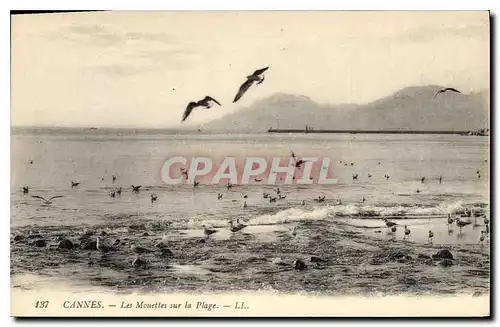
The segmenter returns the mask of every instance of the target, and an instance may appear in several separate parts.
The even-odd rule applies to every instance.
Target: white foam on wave
[[[322,207],[316,207],[312,209],[298,208],[290,208],[274,214],[270,214],[260,215],[250,219],[247,223],[251,225],[272,224],[281,224],[295,221],[310,220],[322,220],[327,218],[336,216],[341,217],[370,218],[390,216],[413,216],[417,217],[426,216],[441,216],[463,211],[466,206],[461,200],[457,202],[445,202],[433,207],[409,206],[383,206],[351,204],[343,205],[334,205]]]
[[[310,220],[321,220],[326,218],[331,214],[332,206],[326,206],[328,207],[319,208],[312,210],[307,211],[301,208],[290,208],[279,212],[274,214],[267,214],[258,216],[251,218],[248,222],[249,225],[281,224],[295,221]]]
[[[444,202],[432,207],[412,206],[389,206],[365,205],[359,204],[329,205],[318,207],[309,208],[301,207],[294,207],[283,210],[273,214],[268,214],[258,215],[242,222],[248,225],[265,225],[284,224],[297,221],[318,220],[323,220],[332,217],[349,217],[365,219],[387,217],[416,217],[439,216],[463,212],[465,208],[470,206],[465,204],[461,201],[455,202]],[[201,229],[203,224],[210,227],[217,228],[224,228],[228,226],[228,221],[217,219],[203,219],[203,217],[198,217],[197,219],[193,219],[188,222],[188,228]]]

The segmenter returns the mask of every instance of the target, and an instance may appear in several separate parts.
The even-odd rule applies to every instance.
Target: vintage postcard
[[[18,317],[129,317],[402,317],[489,317],[490,309],[490,15],[488,11],[107,11],[11,15],[11,315]]]

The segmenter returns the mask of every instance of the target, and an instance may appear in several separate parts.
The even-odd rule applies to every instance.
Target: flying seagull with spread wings
[[[257,82],[257,84],[261,84],[264,80],[264,76],[262,74],[266,71],[267,71],[269,67],[266,67],[255,71],[252,75],[248,76],[247,75],[247,80],[241,85],[239,90],[233,101],[233,103],[237,102],[253,84],[255,82]]]
[[[65,196],[54,196],[48,199],[48,200],[43,197],[34,195],[31,197],[43,200],[44,204],[52,204],[52,200],[56,198],[60,198]]]
[[[213,98],[209,96],[206,96],[205,98],[196,102],[190,102],[186,108],[183,114],[182,121],[180,122],[184,122],[188,117],[191,113],[194,108],[201,107],[205,107],[205,109],[210,109],[214,103],[218,104],[220,107],[221,105],[218,101]]]
[[[451,91],[457,93],[461,93],[461,92],[454,88],[450,88],[452,87],[448,88],[445,88],[438,91],[434,96],[434,99],[438,94],[448,92],[446,91]]]

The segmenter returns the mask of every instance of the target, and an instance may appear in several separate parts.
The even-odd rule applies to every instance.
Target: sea
[[[479,238],[486,225],[484,218],[490,219],[489,137],[452,135],[355,134],[217,133],[167,130],[55,128],[13,128],[11,134],[11,235],[39,234],[50,241],[47,248],[37,248],[24,243],[12,243],[11,273],[14,287],[33,286],[42,277],[119,290],[141,287],[147,290],[224,290],[236,288],[339,292],[411,292],[404,282],[388,287],[385,281],[380,285],[350,283],[345,289],[323,282],[316,288],[302,278],[292,279],[295,256],[303,259],[307,265],[315,247],[325,243],[317,253],[331,263],[331,269],[361,267],[366,270],[371,258],[399,246],[412,252],[414,248],[432,253],[442,248],[465,248],[472,258],[487,250],[490,238],[480,244]],[[165,160],[174,156],[219,158],[256,156],[288,158],[292,150],[297,157],[317,156],[330,158],[330,170],[337,180],[335,184],[286,185],[278,180],[276,185],[255,182],[247,185],[234,185],[229,191],[224,183],[214,184],[202,181],[197,188],[191,184],[167,185],[160,176]],[[122,265],[84,255],[72,261],[56,250],[58,237],[67,237],[77,244],[79,235],[89,230],[104,234],[111,244],[116,237],[129,242],[135,241],[150,247],[164,236],[172,241],[175,256],[166,263],[151,259],[152,267],[142,282],[132,281],[133,269],[129,265],[134,256],[123,250]],[[489,288],[489,274],[484,273],[469,286],[458,277],[443,284],[437,279],[415,288],[415,292],[476,290]],[[239,233],[228,231],[228,221],[237,219],[248,226]],[[449,216],[472,222],[462,229],[447,222]],[[270,203],[263,193],[276,194],[278,188],[286,198]],[[384,217],[399,224],[397,232],[392,234],[385,225]],[[32,195],[48,198],[60,194],[49,206]],[[219,231],[207,238],[203,232],[203,225]],[[110,192],[121,186],[122,196],[111,197]],[[343,249],[352,262],[339,262]],[[286,278],[280,279],[278,266],[286,268]],[[156,270],[168,265],[168,278]],[[178,286],[160,280],[177,277]],[[132,185],[141,185],[140,192],[132,192]],[[22,193],[22,186],[29,186],[29,194]],[[66,262],[49,264],[56,257]],[[473,210],[473,215],[467,217],[466,208]],[[79,181],[79,185],[72,188],[71,181]],[[157,195],[157,201],[151,202],[151,194]],[[412,231],[406,237],[404,225]],[[324,195],[324,203],[314,200]],[[43,251],[53,251],[43,259]],[[289,260],[289,266],[276,264]],[[247,268],[257,266],[266,272]],[[197,244],[199,239],[207,239],[206,243]],[[262,273],[267,277],[254,281]],[[227,269],[215,268],[225,263]],[[433,238],[429,239],[429,230],[433,230]],[[205,250],[189,248],[202,246]],[[361,256],[358,249],[366,249]],[[298,236],[291,234],[294,228]]]

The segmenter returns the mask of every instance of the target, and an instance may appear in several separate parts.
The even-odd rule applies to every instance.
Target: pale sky
[[[12,16],[12,97],[11,122],[13,126],[28,125],[122,127],[193,127],[236,110],[243,110],[257,101],[278,92],[304,95],[321,104],[352,103],[366,103],[388,95],[406,86],[435,84],[456,87],[466,93],[489,88],[489,12],[203,12],[115,12],[28,15]],[[239,87],[252,71],[270,65],[264,83],[251,88],[235,105],[232,101]],[[199,100],[208,94],[222,103],[222,107],[196,111],[181,125],[182,114],[188,102]]]

